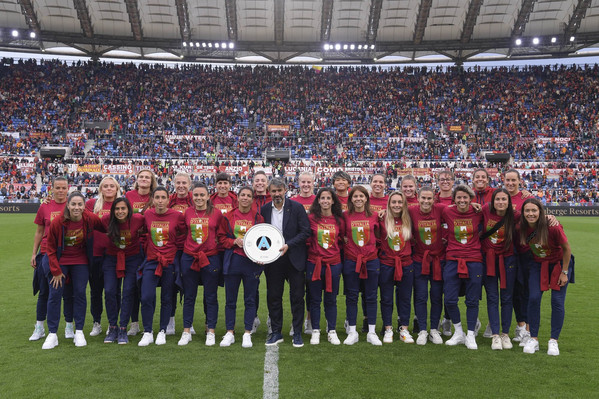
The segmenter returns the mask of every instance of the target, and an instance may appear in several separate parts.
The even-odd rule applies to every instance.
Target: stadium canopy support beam
[[[511,35],[511,39],[509,47],[508,56],[510,56],[512,52],[513,44],[516,38],[520,37],[524,33],[526,25],[529,19],[531,12],[533,11],[535,0],[524,0],[513,28]]]
[[[432,0],[422,0],[419,8],[416,26],[415,29],[413,42],[417,45],[421,44],[424,36],[425,31],[428,21],[428,19],[432,5]]]
[[[141,25],[141,20],[137,2],[136,0],[125,0],[126,7],[130,22],[133,35],[136,41],[143,41],[143,33]]]
[[[274,31],[275,43],[279,46],[283,44],[284,36],[284,20],[285,0],[274,0]]]
[[[94,34],[90,16],[89,11],[87,7],[86,0],[73,0],[74,6],[77,12],[77,15],[80,22],[81,27],[85,37],[93,37],[93,33]]]
[[[470,3],[466,18],[463,27],[461,37],[460,39],[461,43],[465,43],[469,42],[472,36],[473,31],[476,24],[476,21],[479,15],[483,0],[472,0]]]
[[[36,34],[39,37],[41,33],[41,28],[38,20],[31,0],[18,0],[19,4],[20,4],[22,13],[25,17],[26,22],[30,29],[32,29]]]
[[[332,22],[333,6],[333,0],[324,0],[323,2],[321,16],[321,31],[320,38],[321,42],[326,42],[330,40],[331,26]]]
[[[180,33],[182,41],[187,42],[191,41],[191,29],[190,25],[188,9],[188,5],[186,0],[175,0],[176,7],[179,25],[180,29]]]
[[[238,38],[237,17],[236,10],[237,12],[237,7],[236,0],[226,0],[225,5],[227,25],[228,34],[229,40],[236,42]]]
[[[591,0],[579,0],[577,5],[564,31],[564,43],[569,43],[570,37],[574,36],[579,28],[580,28],[580,24],[585,15],[588,8],[592,2]]]
[[[257,51],[254,52],[254,53],[267,59],[271,61],[272,62],[276,62],[277,60],[277,59],[265,53]]]
[[[281,61],[286,62],[293,58],[301,55],[305,53],[303,52],[297,52],[283,58]]]
[[[382,0],[373,0],[371,4],[368,22],[367,35],[367,43],[371,44],[376,42],[382,6]]]

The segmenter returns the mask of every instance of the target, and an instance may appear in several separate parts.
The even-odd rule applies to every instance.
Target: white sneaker
[[[440,330],[435,329],[431,329],[429,334],[428,339],[434,344],[438,344],[436,345],[443,344],[443,340],[439,331]]]
[[[344,341],[343,343],[346,345],[352,345],[358,342],[359,341],[359,337],[358,333],[354,331],[355,332],[350,332],[347,337]]]
[[[235,342],[235,338],[234,334],[230,332],[226,332],[226,333],[220,343],[220,347],[228,347]]]
[[[311,335],[310,344],[313,345],[318,345],[320,342],[320,330],[318,329],[311,329]]]
[[[43,344],[42,349],[52,349],[58,346],[58,341],[57,334],[55,333],[49,333],[45,340]]]
[[[181,337],[177,344],[180,346],[184,346],[188,344],[188,343],[192,341],[192,337],[190,333],[188,332],[183,332]]]
[[[521,347],[525,347],[525,346],[530,339],[531,339],[530,332],[526,330],[522,330],[520,336],[521,337],[519,345]]]
[[[290,327],[289,336],[293,337],[294,336],[294,332],[293,323]]]
[[[524,326],[519,326],[517,325],[514,332],[514,336],[513,341],[516,342],[520,342],[522,337],[522,331],[526,331],[526,327]]]
[[[157,345],[165,345],[166,343],[166,334],[164,330],[160,330],[160,331],[157,335],[155,343]]]
[[[465,343],[465,335],[462,331],[456,330],[453,335],[449,340],[445,341],[445,344],[449,346],[454,346]]]
[[[548,347],[547,354],[551,356],[559,356],[560,352],[559,351],[558,341],[554,339],[550,339],[548,342]]]
[[[36,324],[34,328],[34,331],[32,335],[30,336],[29,341],[36,341],[46,336],[44,327],[45,326]]]
[[[251,337],[251,333],[244,333],[242,339],[242,347],[245,348],[251,348],[253,345]]]
[[[139,322],[132,322],[128,331],[127,330],[127,335],[129,336],[133,336],[137,335],[140,331],[139,324]]]
[[[492,330],[490,324],[487,324],[486,327],[485,332],[484,330],[483,337],[486,338],[492,338],[493,336]]]
[[[421,330],[418,334],[418,336],[416,342],[417,345],[422,345],[420,346],[426,345],[428,338],[428,332],[425,330]]]
[[[154,341],[153,333],[151,332],[144,332],[141,340],[139,341],[138,346],[143,347],[147,346],[153,343]]]
[[[74,337],[74,325],[71,321],[71,323],[66,323],[65,330],[65,338],[68,339],[73,339]]]
[[[269,316],[267,319],[267,336],[270,336],[272,333],[272,329],[271,320]]]
[[[478,318],[477,319],[474,331],[474,335],[477,336],[478,336],[479,331],[482,325],[482,324]]]
[[[327,341],[334,345],[340,345],[341,342],[340,341],[335,330],[330,330],[327,335]]]
[[[492,336],[492,340],[491,349],[494,350],[502,350],[503,348],[503,344],[501,339],[499,335],[494,335],[496,336]]]
[[[523,348],[523,352],[529,354],[534,354],[535,352],[539,351],[539,345],[538,340],[530,338],[529,338]]]
[[[101,335],[102,329],[101,324],[97,322],[94,322],[93,325],[92,329],[89,335],[92,336],[98,336],[100,333]]]
[[[344,322],[344,328],[346,332],[346,334],[349,334],[350,333],[348,320],[346,319]]]
[[[304,333],[309,335],[313,333],[313,331],[312,324],[310,319],[306,319],[304,323]]]
[[[403,328],[401,329],[400,330],[400,340],[404,342],[405,343],[414,343],[414,340],[408,330]]]
[[[254,319],[251,331],[252,334],[256,332],[261,323],[257,315]]]
[[[501,339],[502,349],[504,349],[508,350],[513,348],[513,346],[509,337],[506,333],[505,335],[501,335]]]
[[[192,335],[196,335],[196,332],[193,326],[193,324],[190,328],[190,334]]]
[[[370,343],[375,346],[382,346],[382,343],[377,334],[369,332],[368,334],[367,332],[367,342]]]
[[[466,336],[465,339],[465,346],[469,349],[473,350],[477,350],[478,348],[476,341],[476,334],[473,332],[469,331]]]
[[[208,346],[214,346],[215,344],[215,333],[211,332],[209,332],[206,334],[206,338],[205,345]]]
[[[451,326],[452,324],[450,319],[447,319],[443,318],[439,326],[439,330],[443,332],[443,335],[447,336],[451,336],[452,335],[451,330]]]
[[[167,325],[166,331],[166,335],[174,335],[176,334],[175,329],[175,318],[171,316]],[[157,346],[158,344],[158,336],[157,338]]]
[[[87,345],[87,343],[84,334],[82,330],[76,330],[75,332],[74,339],[74,343],[76,347],[83,347]]]
[[[383,343],[392,343],[393,341],[393,339],[394,333],[392,328],[391,328],[384,330]]]

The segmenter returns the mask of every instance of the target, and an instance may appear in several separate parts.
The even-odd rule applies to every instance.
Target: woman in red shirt
[[[508,335],[510,329],[512,317],[514,287],[517,275],[517,258],[514,252],[515,221],[520,217],[520,213],[513,209],[510,193],[504,187],[494,191],[490,202],[482,208],[483,226],[481,238],[483,251],[485,256],[485,274],[483,279],[487,300],[487,310],[492,336],[492,343],[491,348],[495,350],[512,349],[512,344]],[[501,297],[501,337],[500,334],[500,322],[499,301]],[[498,281],[501,287],[498,292]]]
[[[223,215],[220,210],[214,207],[210,199],[207,186],[199,182],[193,187],[192,194],[194,206],[187,208],[184,215],[186,228],[186,238],[184,246],[184,251],[181,257],[181,274],[184,296],[183,314],[184,330],[178,345],[183,346],[188,344],[192,340],[191,331],[199,282],[204,286],[204,301],[206,316],[207,333],[205,342],[207,346],[212,346],[216,343],[214,331],[217,321],[219,308],[217,294],[222,267],[217,244],[217,230],[222,229],[223,221]]]
[[[243,280],[244,290],[244,327],[245,331],[243,336],[242,347],[247,348],[252,347],[251,333],[256,313],[256,292],[260,277],[264,269],[263,265],[256,264],[247,257],[243,249],[243,239],[247,231],[256,224],[263,223],[264,219],[252,205],[254,201],[254,193],[251,187],[241,187],[238,193],[238,207],[224,216],[224,229],[220,230],[219,243],[226,249],[223,259],[223,270],[226,294],[225,319],[227,332],[220,343],[220,347],[227,347],[235,342],[234,332],[236,316],[236,307],[240,284]]]
[[[346,295],[346,313],[348,324],[348,336],[343,343],[347,345],[352,345],[358,342],[359,338],[356,328],[358,294],[360,290],[360,281],[364,281],[364,295],[366,299],[367,315],[369,321],[367,338],[367,342],[376,345],[383,345],[375,331],[377,315],[377,295],[380,266],[377,248],[377,237],[380,232],[380,222],[377,214],[372,212],[370,208],[369,195],[366,189],[361,186],[355,186],[350,191],[348,198],[348,211],[344,213],[344,217],[346,229],[343,272]]]
[[[334,345],[339,345],[340,341],[336,332],[337,306],[337,297],[339,290],[340,277],[342,272],[341,251],[342,242],[345,232],[342,209],[342,205],[337,196],[331,188],[321,188],[309,210],[309,218],[312,234],[308,240],[308,256],[306,266],[306,278],[308,285],[310,319],[312,320],[312,329],[311,344],[320,344],[320,327],[321,305],[324,290],[324,301],[325,317],[327,321],[327,340]]]
[[[520,245],[529,245],[532,256],[528,264],[529,276],[529,294],[528,317],[531,338],[526,341],[523,352],[532,354],[539,350],[538,337],[540,318],[541,301],[543,292],[551,289],[551,335],[548,344],[547,354],[555,356],[559,355],[558,339],[563,325],[565,314],[565,301],[566,293],[569,282],[574,283],[574,260],[568,240],[561,226],[549,226],[545,216],[544,208],[540,201],[535,198],[530,198],[524,201],[520,223]]]
[[[102,220],[107,229],[109,241],[104,259],[103,266],[106,312],[109,322],[109,331],[103,343],[117,342],[121,344],[128,344],[126,329],[133,305],[133,301],[137,292],[136,287],[137,280],[136,273],[143,260],[143,255],[140,242],[140,230],[144,230],[144,216],[139,213],[135,213],[129,201],[124,197],[119,197],[112,204],[110,214],[104,216]],[[120,328],[116,328],[120,307]],[[122,284],[122,292],[118,291]]]
[[[102,298],[102,292],[104,289],[104,278],[102,270],[103,261],[106,250],[108,246],[108,238],[105,233],[96,232],[94,235],[93,263],[91,264],[89,280],[90,290],[90,311],[94,321],[90,336],[97,336],[102,332],[101,321],[101,317],[103,309]],[[117,181],[111,176],[106,176],[101,181],[99,187],[99,197],[88,200],[86,204],[86,209],[97,215],[100,219],[105,215],[110,214],[110,210],[113,202],[116,198],[121,196],[121,188]]]
[[[58,345],[57,332],[60,316],[60,309],[65,279],[69,277],[73,286],[74,315],[75,325],[74,344],[79,347],[87,345],[83,332],[87,306],[86,291],[89,274],[88,266],[93,258],[93,236],[94,230],[105,231],[99,218],[94,214],[85,210],[85,200],[81,192],[75,191],[69,195],[64,213],[53,220],[50,226],[47,243],[47,253],[49,261],[49,269],[48,280],[50,289],[49,293],[47,318],[49,333],[41,349],[52,349]]]
[[[412,289],[414,281],[414,273],[411,252],[411,221],[408,211],[408,205],[406,197],[402,192],[395,192],[389,195],[384,222],[381,226],[381,243],[379,251],[380,266],[379,283],[381,300],[381,310],[384,328],[385,328],[383,342],[392,344],[393,338],[392,316],[393,310],[393,293],[395,285],[397,292],[397,305],[399,317],[402,323],[400,330],[400,339],[407,344],[415,342],[409,333],[407,324],[410,320]]]
[[[473,190],[465,185],[459,185],[454,189],[453,198],[455,205],[444,208],[441,216],[448,226],[448,242],[446,250],[446,264],[443,272],[445,304],[455,328],[454,336],[444,343],[451,346],[464,343],[468,349],[477,349],[474,330],[477,322],[482,285],[483,265],[482,260],[481,245],[478,232],[478,228],[482,221],[482,214],[475,211],[471,204],[475,196]],[[463,332],[458,305],[458,295],[463,281],[466,287],[466,299],[468,332],[466,336]]]
[[[156,345],[162,345],[166,343],[166,330],[171,312],[176,271],[174,262],[177,249],[177,236],[185,234],[185,226],[183,214],[168,207],[169,203],[169,197],[166,188],[160,186],[153,191],[152,198],[154,208],[146,211],[144,215],[145,219],[145,227],[149,234],[147,245],[146,259],[141,266],[141,310],[144,329],[144,334],[137,346],[147,346],[154,342],[152,328],[156,302],[156,288],[160,283],[161,289],[160,328],[156,340]]]

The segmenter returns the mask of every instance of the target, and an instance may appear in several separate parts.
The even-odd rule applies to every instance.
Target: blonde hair
[[[97,214],[97,213],[103,209],[105,201],[102,191],[103,186],[107,180],[112,180],[116,186],[117,190],[114,200],[122,195],[121,188],[119,184],[116,179],[111,176],[105,176],[101,181],[99,185],[99,194],[94,206],[93,212]]]
[[[401,220],[402,225],[401,229],[401,233],[404,241],[410,240],[412,236],[411,231],[411,221],[408,210],[408,206],[406,197],[403,192],[395,191],[389,195],[387,203],[387,209],[385,217],[385,225],[387,232],[387,238],[393,239],[393,234],[395,231],[395,218],[392,213],[390,206],[391,200],[394,196],[398,196],[398,195],[402,197]]]

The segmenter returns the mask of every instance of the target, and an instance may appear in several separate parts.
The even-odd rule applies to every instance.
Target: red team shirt
[[[494,233],[486,239],[482,241],[482,247],[485,252],[493,249],[496,254],[502,254],[505,256],[510,256],[514,254],[513,244],[507,252],[504,248],[505,227],[503,225]],[[491,213],[489,203],[483,206],[481,213],[483,217],[483,232],[486,232],[492,229],[496,223],[500,221],[503,217],[496,214]],[[517,221],[520,217],[520,212],[516,211],[514,213],[514,220]],[[515,239],[515,235],[513,235],[513,239]]]
[[[226,197],[221,197],[216,193],[211,196],[210,199],[213,205],[216,209],[220,210],[223,215],[231,211],[238,206],[237,198],[234,193],[230,192]]]
[[[290,199],[299,203],[302,204],[306,212],[308,213],[310,208],[316,197],[314,194],[308,197],[303,197],[299,195],[294,196],[290,198]]]
[[[382,197],[375,197],[371,195],[369,199],[370,201],[370,208],[373,212],[377,212],[377,213],[382,210],[385,210],[387,207],[388,196],[386,195]]]
[[[348,205],[347,207],[349,196],[345,196],[345,197],[337,195],[341,203],[342,207],[342,211],[345,212],[348,210]]]
[[[66,205],[66,201],[59,204],[54,201],[56,200],[52,200],[47,203],[41,204],[40,208],[39,208],[34,221],[35,225],[44,226],[44,232],[41,243],[40,248],[40,253],[45,254],[46,252],[46,246],[48,233],[50,224],[56,217],[61,215]]]
[[[521,191],[520,191],[515,195],[511,196],[512,206],[515,212],[516,211],[521,212],[522,210],[522,206],[525,200]]]
[[[465,213],[458,212],[457,206],[451,206],[445,208],[442,213],[442,219],[448,224],[448,232],[446,254],[447,258],[466,259],[469,261],[475,261],[482,262],[481,246],[478,228],[482,221],[482,213],[476,213],[471,205]]]
[[[116,256],[120,250],[124,250],[127,257],[135,255],[140,252],[140,230],[144,228],[145,221],[144,216],[138,213],[134,213],[129,221],[125,221],[124,223],[119,223],[119,236],[116,241],[112,241],[108,237],[107,255]],[[108,225],[110,220],[110,215],[106,215],[101,219],[106,229],[108,229]]]
[[[219,240],[223,247],[227,249],[234,248],[234,253],[246,257],[244,250],[234,244],[236,238],[243,238],[245,234],[254,224],[263,223],[264,219],[256,210],[252,209],[247,213],[243,213],[237,208],[225,216],[226,222],[230,226],[226,226],[226,230]],[[233,232],[234,238],[229,237],[226,235],[230,232],[229,228]]]
[[[433,204],[432,210],[428,213],[422,213],[419,207],[409,207],[408,209],[412,223],[412,228],[413,250],[412,255],[414,260],[418,262],[422,262],[425,251],[429,251],[439,255],[441,260],[445,259],[445,246],[443,242],[444,231],[442,225],[442,212],[446,205],[439,204]]]
[[[266,195],[259,195],[255,194],[254,197],[252,204],[251,210],[260,213],[261,211],[262,206],[271,201],[271,197],[269,193],[264,194]]]
[[[388,266],[395,266],[395,259],[399,257],[403,266],[409,266],[412,262],[412,249],[410,241],[405,241],[402,234],[402,227],[401,218],[394,218],[395,223],[394,226],[394,232],[391,233],[392,238],[389,237],[384,221],[380,223],[381,229],[381,235],[379,257],[381,263]]]
[[[184,214],[186,229],[186,237],[184,247],[184,252],[191,255],[203,251],[208,256],[216,255],[218,252],[218,243],[217,239],[219,231],[223,229],[224,216],[218,209],[214,208],[211,214],[207,215],[205,210],[199,211],[192,207],[189,207]]]
[[[312,233],[307,241],[308,247],[308,260],[313,263],[316,263],[316,259],[320,257],[327,259],[339,258],[339,263],[343,239],[345,232],[343,220],[337,221],[334,216],[323,216],[317,220],[313,215],[308,215],[309,220]]]
[[[103,256],[109,243],[109,240],[106,234],[96,231],[94,233],[94,241],[93,256]],[[106,215],[110,215],[110,210],[113,202],[105,201],[101,210],[96,215],[101,219]],[[85,207],[89,212],[94,212],[94,207],[97,200],[95,198],[87,201]]]
[[[349,212],[345,212],[344,215],[346,234],[348,241],[344,248],[344,253],[347,259],[356,261],[360,254],[368,261],[377,257],[377,240],[374,232],[380,231],[380,225],[377,213],[373,212],[371,216],[367,216],[364,212],[355,212],[350,215]]]
[[[408,207],[418,206],[419,204],[417,196],[412,196],[414,197],[405,198],[407,199]]]
[[[175,193],[171,198],[169,204],[169,208],[182,214],[184,214],[187,209],[192,206],[191,194],[185,197],[178,197]],[[177,235],[176,242],[177,250],[183,250],[185,242],[185,235]]]
[[[434,198],[436,204],[437,203],[442,204],[448,206],[453,204],[453,198],[452,196],[446,197],[440,197],[438,193],[437,193]]]
[[[126,193],[125,196],[131,204],[134,213],[141,213],[142,210],[150,200],[150,193],[145,195],[141,195],[135,190],[131,190]]]
[[[149,209],[144,213],[146,230],[148,231],[148,247],[149,251],[154,251],[162,254],[166,254],[176,250],[177,235],[182,235],[185,239],[185,235],[180,233],[185,233],[185,222],[183,214],[172,209],[168,209],[164,214],[160,214],[156,213],[155,209]]]

